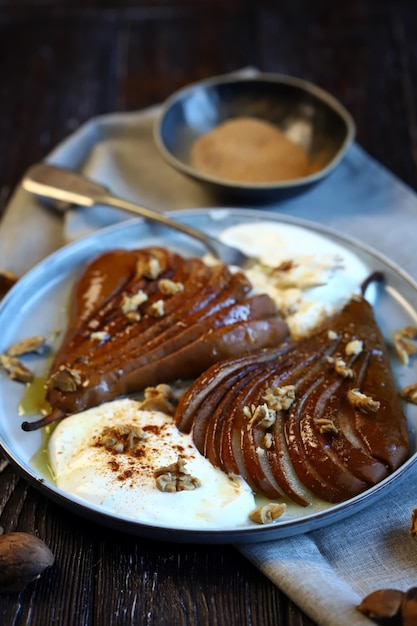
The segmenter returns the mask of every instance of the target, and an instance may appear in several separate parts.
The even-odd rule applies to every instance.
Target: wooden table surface
[[[351,112],[357,124],[357,143],[413,188],[417,190],[417,6],[414,1],[354,0],[347,2],[295,0],[268,2],[241,0],[193,0],[117,1],[0,0],[0,215],[27,166],[43,158],[61,140],[94,115],[108,112],[139,109],[161,101],[175,90],[198,79],[252,65],[265,71],[296,75],[309,80],[332,92]],[[5,626],[110,626],[117,625],[310,626],[314,624],[276,587],[231,546],[182,545],[152,541],[124,535],[79,518],[45,499],[5,462],[0,465],[0,523],[7,532],[18,530],[37,534],[46,541],[56,556],[55,565],[20,594],[0,596],[0,623]]]

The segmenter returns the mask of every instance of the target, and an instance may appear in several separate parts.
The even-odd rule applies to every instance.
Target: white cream
[[[292,337],[297,338],[304,336],[328,316],[341,309],[352,296],[359,293],[361,284],[369,275],[371,271],[369,267],[348,249],[318,233],[290,224],[263,221],[258,223],[243,224],[227,229],[221,233],[221,240],[238,248],[248,254],[259,258],[264,266],[277,267],[284,263],[292,262],[292,267],[273,276],[268,275],[262,266],[256,266],[247,272],[256,292],[269,294],[282,312],[289,326]],[[372,301],[375,291],[371,288],[367,291],[367,299]]]
[[[197,451],[190,436],[179,432],[171,418],[159,412],[140,410],[138,402],[133,399],[120,399],[66,418],[59,423],[49,440],[49,452],[52,468],[57,486],[65,491],[106,511],[145,523],[174,527],[204,529],[235,528],[249,523],[248,514],[256,507],[254,497],[250,489],[240,477],[231,478],[215,467]],[[175,463],[179,456],[186,461],[185,470],[200,481],[200,486],[191,491],[163,492],[157,488],[154,470]],[[139,456],[124,452],[118,453],[99,444],[105,427],[133,426],[144,431],[148,437],[138,443]]]

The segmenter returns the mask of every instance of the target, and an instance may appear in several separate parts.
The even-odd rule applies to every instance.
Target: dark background
[[[139,109],[161,101],[179,87],[196,80],[251,65],[265,71],[290,74],[310,80],[332,93],[349,109],[357,124],[357,143],[409,185],[417,190],[417,2],[410,1],[337,0],[257,2],[230,0],[198,0],[142,2],[57,1],[29,2],[0,0],[0,214],[27,166],[43,158],[56,144],[92,116],[114,111]],[[56,555],[56,565],[20,595],[0,596],[0,623],[5,626],[108,626],[119,625],[309,626],[313,624],[268,579],[229,546],[183,546],[128,537],[71,515],[36,492],[6,464],[0,466],[0,523],[6,531],[19,530],[36,533],[46,541]]]
[[[417,188],[417,8],[416,1],[316,1],[298,0],[269,2],[242,0],[127,1],[113,2],[80,0],[31,2],[2,0],[0,4],[0,178],[1,200],[5,201],[27,166],[43,157],[59,141],[91,116],[112,111],[138,109],[161,101],[179,87],[196,80],[249,65],[268,71],[295,75],[312,81],[334,94],[350,110],[357,124],[357,140],[366,150],[413,187]]]

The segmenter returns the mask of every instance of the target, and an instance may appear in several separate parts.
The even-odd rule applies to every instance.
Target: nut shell
[[[54,556],[48,547],[42,540],[35,536],[24,532],[14,532],[0,536],[0,593],[4,594],[22,591],[28,584],[39,577],[45,569],[51,566],[54,561]]]
[[[407,590],[403,597],[401,609],[402,626],[415,626],[417,623],[417,587],[414,587]]]
[[[357,608],[361,612],[371,619],[382,622],[385,620],[392,620],[399,617],[404,594],[401,590],[387,588],[376,590],[365,597]]]

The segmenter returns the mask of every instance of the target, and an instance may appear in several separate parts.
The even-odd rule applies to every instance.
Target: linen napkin
[[[417,584],[417,543],[409,532],[411,511],[417,504],[417,465],[390,491],[367,509],[331,526],[302,535],[270,542],[235,546],[312,618],[319,626],[350,626],[371,624],[355,608],[363,596],[376,588],[395,587],[405,590]],[[417,230],[417,196],[354,143],[338,168],[323,182],[300,196],[257,207],[318,222],[355,237],[383,252],[411,275],[417,278],[417,258],[414,241]],[[56,148],[47,158],[51,163],[81,170],[110,187],[113,192],[158,210],[167,210],[216,206],[219,201],[209,190],[174,170],[162,160],[153,142],[153,127],[160,108],[154,107],[141,112],[104,115],[91,120]],[[121,211],[105,208],[70,211],[64,221],[52,212],[48,212],[19,187],[10,201],[5,217],[0,224],[0,267],[21,273],[62,244],[126,217]]]

